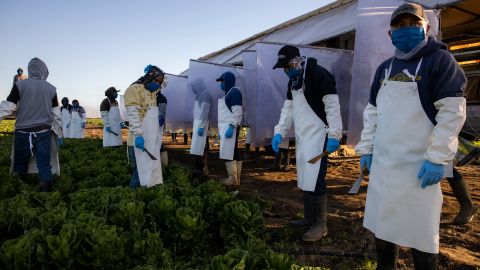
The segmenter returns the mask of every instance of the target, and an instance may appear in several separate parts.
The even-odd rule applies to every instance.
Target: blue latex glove
[[[135,147],[140,149],[143,150],[144,150],[145,146],[144,148],[144,140],[143,136],[137,136],[135,139]]]
[[[362,156],[360,160],[360,170],[364,170],[362,169],[366,166],[369,172],[371,167],[372,161],[372,154],[371,154],[362,155]]]
[[[165,122],[165,118],[164,115],[158,115],[158,120],[159,126],[164,126]]]
[[[340,143],[339,140],[332,138],[328,138],[326,148],[326,150],[329,154],[335,152],[340,147]]]
[[[68,125],[65,127],[70,128],[70,124],[66,124]]]
[[[81,127],[84,128],[85,128],[86,124],[85,122],[82,122]]]
[[[60,147],[63,143],[63,138],[58,138],[57,141],[57,145]]]
[[[279,134],[275,134],[272,140],[272,148],[277,154],[279,151],[279,146],[282,142],[282,138],[283,139],[281,135]]]
[[[204,132],[204,128],[198,128],[197,132],[198,136],[203,136]]]
[[[231,125],[230,124],[226,132],[225,133],[225,138],[232,138],[233,136],[234,131],[235,127]]]
[[[417,177],[421,180],[421,186],[424,190],[427,186],[436,184],[440,182],[444,175],[445,167],[444,165],[432,163],[430,162],[431,161],[425,160],[422,165],[419,172]]]
[[[124,122],[121,122],[120,125],[121,129],[127,128],[127,127]]]
[[[107,132],[111,132],[111,128],[110,127],[106,127],[106,130]]]

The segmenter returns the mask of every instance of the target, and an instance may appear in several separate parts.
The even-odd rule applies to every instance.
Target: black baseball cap
[[[105,96],[109,96],[109,95],[114,93],[116,92],[120,92],[120,90],[118,90],[114,87],[109,87],[105,92]]]
[[[406,14],[410,14],[422,20],[427,20],[427,18],[426,14],[424,10],[420,5],[412,3],[405,3],[398,7],[392,14],[391,18],[390,25],[395,25],[393,24],[397,23],[397,19],[402,15]]]
[[[286,67],[291,59],[295,58],[300,56],[300,52],[298,48],[292,45],[284,45],[278,52],[278,59],[276,64],[274,65],[273,69]]]

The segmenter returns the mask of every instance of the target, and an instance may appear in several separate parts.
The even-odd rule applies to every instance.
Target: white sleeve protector
[[[230,124],[236,127],[240,126],[243,116],[243,108],[244,107],[236,105],[238,106],[233,106],[231,107],[232,111],[232,117],[230,121]]]
[[[127,115],[127,119],[129,122],[129,130],[134,136],[138,136],[142,135],[142,121],[140,117],[139,111],[137,106],[127,106],[126,109]]]
[[[284,105],[281,111],[280,119],[278,123],[275,127],[274,130],[274,134],[279,134],[284,138],[285,138],[293,123],[293,101],[291,100],[285,100]]]
[[[435,119],[437,123],[433,129],[431,145],[429,146],[425,155],[426,159],[433,163],[446,165],[451,161],[452,161],[457,151],[458,145],[458,135],[466,119],[466,99],[462,97],[448,97],[437,101],[434,104],[438,112]]]
[[[355,148],[356,153],[360,155],[373,154],[373,145],[375,137],[377,126],[377,108],[369,103],[366,107],[363,114],[363,129],[361,133],[361,137],[360,141]]]
[[[207,124],[209,120],[209,116],[210,108],[211,104],[207,102],[201,102],[200,105],[199,125],[200,128],[206,128]]]
[[[86,114],[85,110],[82,114],[82,119],[85,124],[86,124]]]
[[[322,99],[324,106],[326,114],[328,128],[327,130],[329,138],[333,138],[341,141],[343,127],[341,114],[340,107],[339,98],[337,94],[331,94],[329,95],[325,95]]]
[[[13,113],[13,112],[16,108],[16,104],[12,102],[7,101],[4,101],[0,102],[0,119],[1,121],[4,117],[9,115]]]
[[[101,111],[101,116],[103,121],[104,127],[110,127],[109,121],[108,118],[108,111]]]
[[[52,113],[51,117],[52,123],[52,130],[56,133],[59,138],[62,138],[63,136],[62,126],[61,119],[61,114],[60,107],[58,106],[52,108]]]

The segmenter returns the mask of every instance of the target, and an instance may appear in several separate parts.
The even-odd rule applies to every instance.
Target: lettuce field
[[[13,136],[3,134],[0,138],[0,236],[0,269],[230,269],[299,269],[292,256],[275,252],[268,248],[265,239],[265,229],[261,206],[254,202],[238,199],[235,192],[228,192],[215,181],[203,181],[192,178],[188,170],[178,165],[167,166],[164,175],[164,184],[151,188],[140,188],[134,191],[128,187],[130,174],[125,147],[104,149],[100,139],[66,140],[60,151],[61,167],[61,176],[55,179],[54,192],[40,193],[36,191],[38,183],[34,176],[25,182],[9,174],[11,144]]]

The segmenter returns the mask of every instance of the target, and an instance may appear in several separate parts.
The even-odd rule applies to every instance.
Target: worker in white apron
[[[49,72],[47,66],[43,61],[37,58],[33,58],[28,65],[29,78],[15,82],[9,95],[6,100],[0,103],[0,121],[5,117],[16,111],[16,117],[14,139],[11,158],[12,162],[10,172],[17,173],[22,181],[27,174],[38,174],[40,180],[39,191],[44,192],[48,192],[52,190],[53,174],[60,175],[60,169],[58,155],[58,147],[62,142],[61,118],[60,109],[57,97],[56,87],[45,80],[48,78]]]
[[[335,78],[329,71],[317,64],[317,59],[301,57],[298,47],[287,45],[278,50],[278,60],[273,69],[282,67],[289,78],[287,97],[281,112],[279,123],[275,126],[272,147],[275,152],[279,152],[279,147],[293,123],[296,137],[296,158],[298,187],[304,191],[304,218],[291,223],[296,226],[310,226],[310,229],[301,237],[305,241],[317,241],[327,234],[327,188],[325,180],[327,168],[327,154],[336,151],[339,147],[342,134],[342,124],[339,101],[335,84]],[[321,159],[314,162],[310,161],[316,158]]]
[[[458,143],[457,136],[465,120],[466,100],[462,97],[467,82],[464,73],[444,44],[426,35],[429,28],[424,11],[420,5],[407,3],[399,7],[392,14],[389,33],[396,49],[394,57],[381,64],[375,75],[371,90],[369,103],[364,112],[364,128],[361,135],[361,140],[356,147],[356,152],[362,155],[360,163],[361,168],[368,168],[370,174],[363,226],[374,233],[377,253],[377,269],[396,269],[398,253],[398,245],[411,248],[416,269],[436,269],[439,249],[439,228],[443,196],[439,182],[445,176],[450,176],[452,172],[451,162],[456,152]]]
[[[238,148],[238,139],[239,131],[243,115],[242,99],[242,95],[239,89],[235,85],[235,75],[231,72],[225,72],[215,81],[220,82],[220,87],[225,94],[226,95],[218,100],[218,126],[220,141],[220,159],[224,159],[229,177],[222,181],[222,185],[240,185],[240,179],[242,167],[242,163]]]
[[[208,147],[208,137],[210,110],[212,102],[212,98],[206,89],[202,80],[197,80],[189,85],[195,97],[195,100],[193,110],[193,119],[192,137],[190,150],[190,154],[196,156],[196,173],[206,176],[208,175],[207,155]]]
[[[105,92],[105,96],[108,96],[102,102],[100,106],[100,111],[103,122],[104,127],[103,134],[103,147],[111,147],[118,146],[122,145],[122,128],[125,128],[124,122],[122,120],[120,114],[119,105],[116,99],[117,99],[119,90],[116,90],[115,87],[109,87]]]
[[[166,85],[166,79],[162,70],[156,66],[148,65],[145,69],[145,75],[131,85],[125,92],[125,103],[129,125],[129,132],[127,141],[128,149],[133,168],[133,172],[130,185],[133,189],[141,186],[151,187],[163,183],[160,152],[162,141],[163,126],[159,125],[158,109],[157,102],[157,95]]]
[[[86,118],[86,113],[84,108],[83,107],[79,105],[79,101],[77,100],[73,100],[72,103],[72,107],[71,120],[70,125],[66,125],[69,130],[70,134],[70,138],[84,138],[85,136]]]
[[[67,97],[63,97],[61,101],[62,105],[60,109],[61,113],[61,118],[63,137],[65,138],[69,138],[70,134],[69,127],[70,127],[71,119],[72,105],[69,104],[69,101]]]

